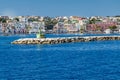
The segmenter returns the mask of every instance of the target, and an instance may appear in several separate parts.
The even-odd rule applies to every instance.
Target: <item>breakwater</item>
[[[109,40],[120,40],[120,36],[90,36],[86,37],[69,37],[55,38],[23,38],[16,40],[10,43],[15,44],[56,44],[65,43],[78,42],[82,42],[95,41]]]

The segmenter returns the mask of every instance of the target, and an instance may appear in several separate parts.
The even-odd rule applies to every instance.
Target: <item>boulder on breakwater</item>
[[[95,41],[108,40],[120,40],[120,36],[90,36],[86,37],[69,37],[55,38],[25,38],[16,40],[10,43],[15,44],[57,44],[64,43],[77,42],[82,42]]]

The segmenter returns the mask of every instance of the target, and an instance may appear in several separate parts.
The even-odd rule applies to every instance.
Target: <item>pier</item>
[[[54,38],[23,38],[16,40],[10,43],[15,44],[56,44],[65,43],[78,42],[83,42],[94,41],[98,41],[111,40],[120,40],[120,36],[89,36],[85,37],[68,37]]]

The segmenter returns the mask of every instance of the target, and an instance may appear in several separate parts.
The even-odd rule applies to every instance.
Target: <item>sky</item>
[[[0,15],[11,16],[24,16],[28,15],[37,16],[52,16],[50,17],[59,16],[85,16],[83,17],[92,16],[111,16],[120,15],[120,0],[0,0]]]

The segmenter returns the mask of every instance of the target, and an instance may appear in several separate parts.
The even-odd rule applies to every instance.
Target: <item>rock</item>
[[[87,37],[73,37],[59,38],[44,38],[40,39],[36,38],[31,38],[19,39],[12,42],[10,43],[15,44],[55,44],[64,43],[77,42],[83,42],[94,41],[107,40],[120,40],[120,36],[89,36]]]

